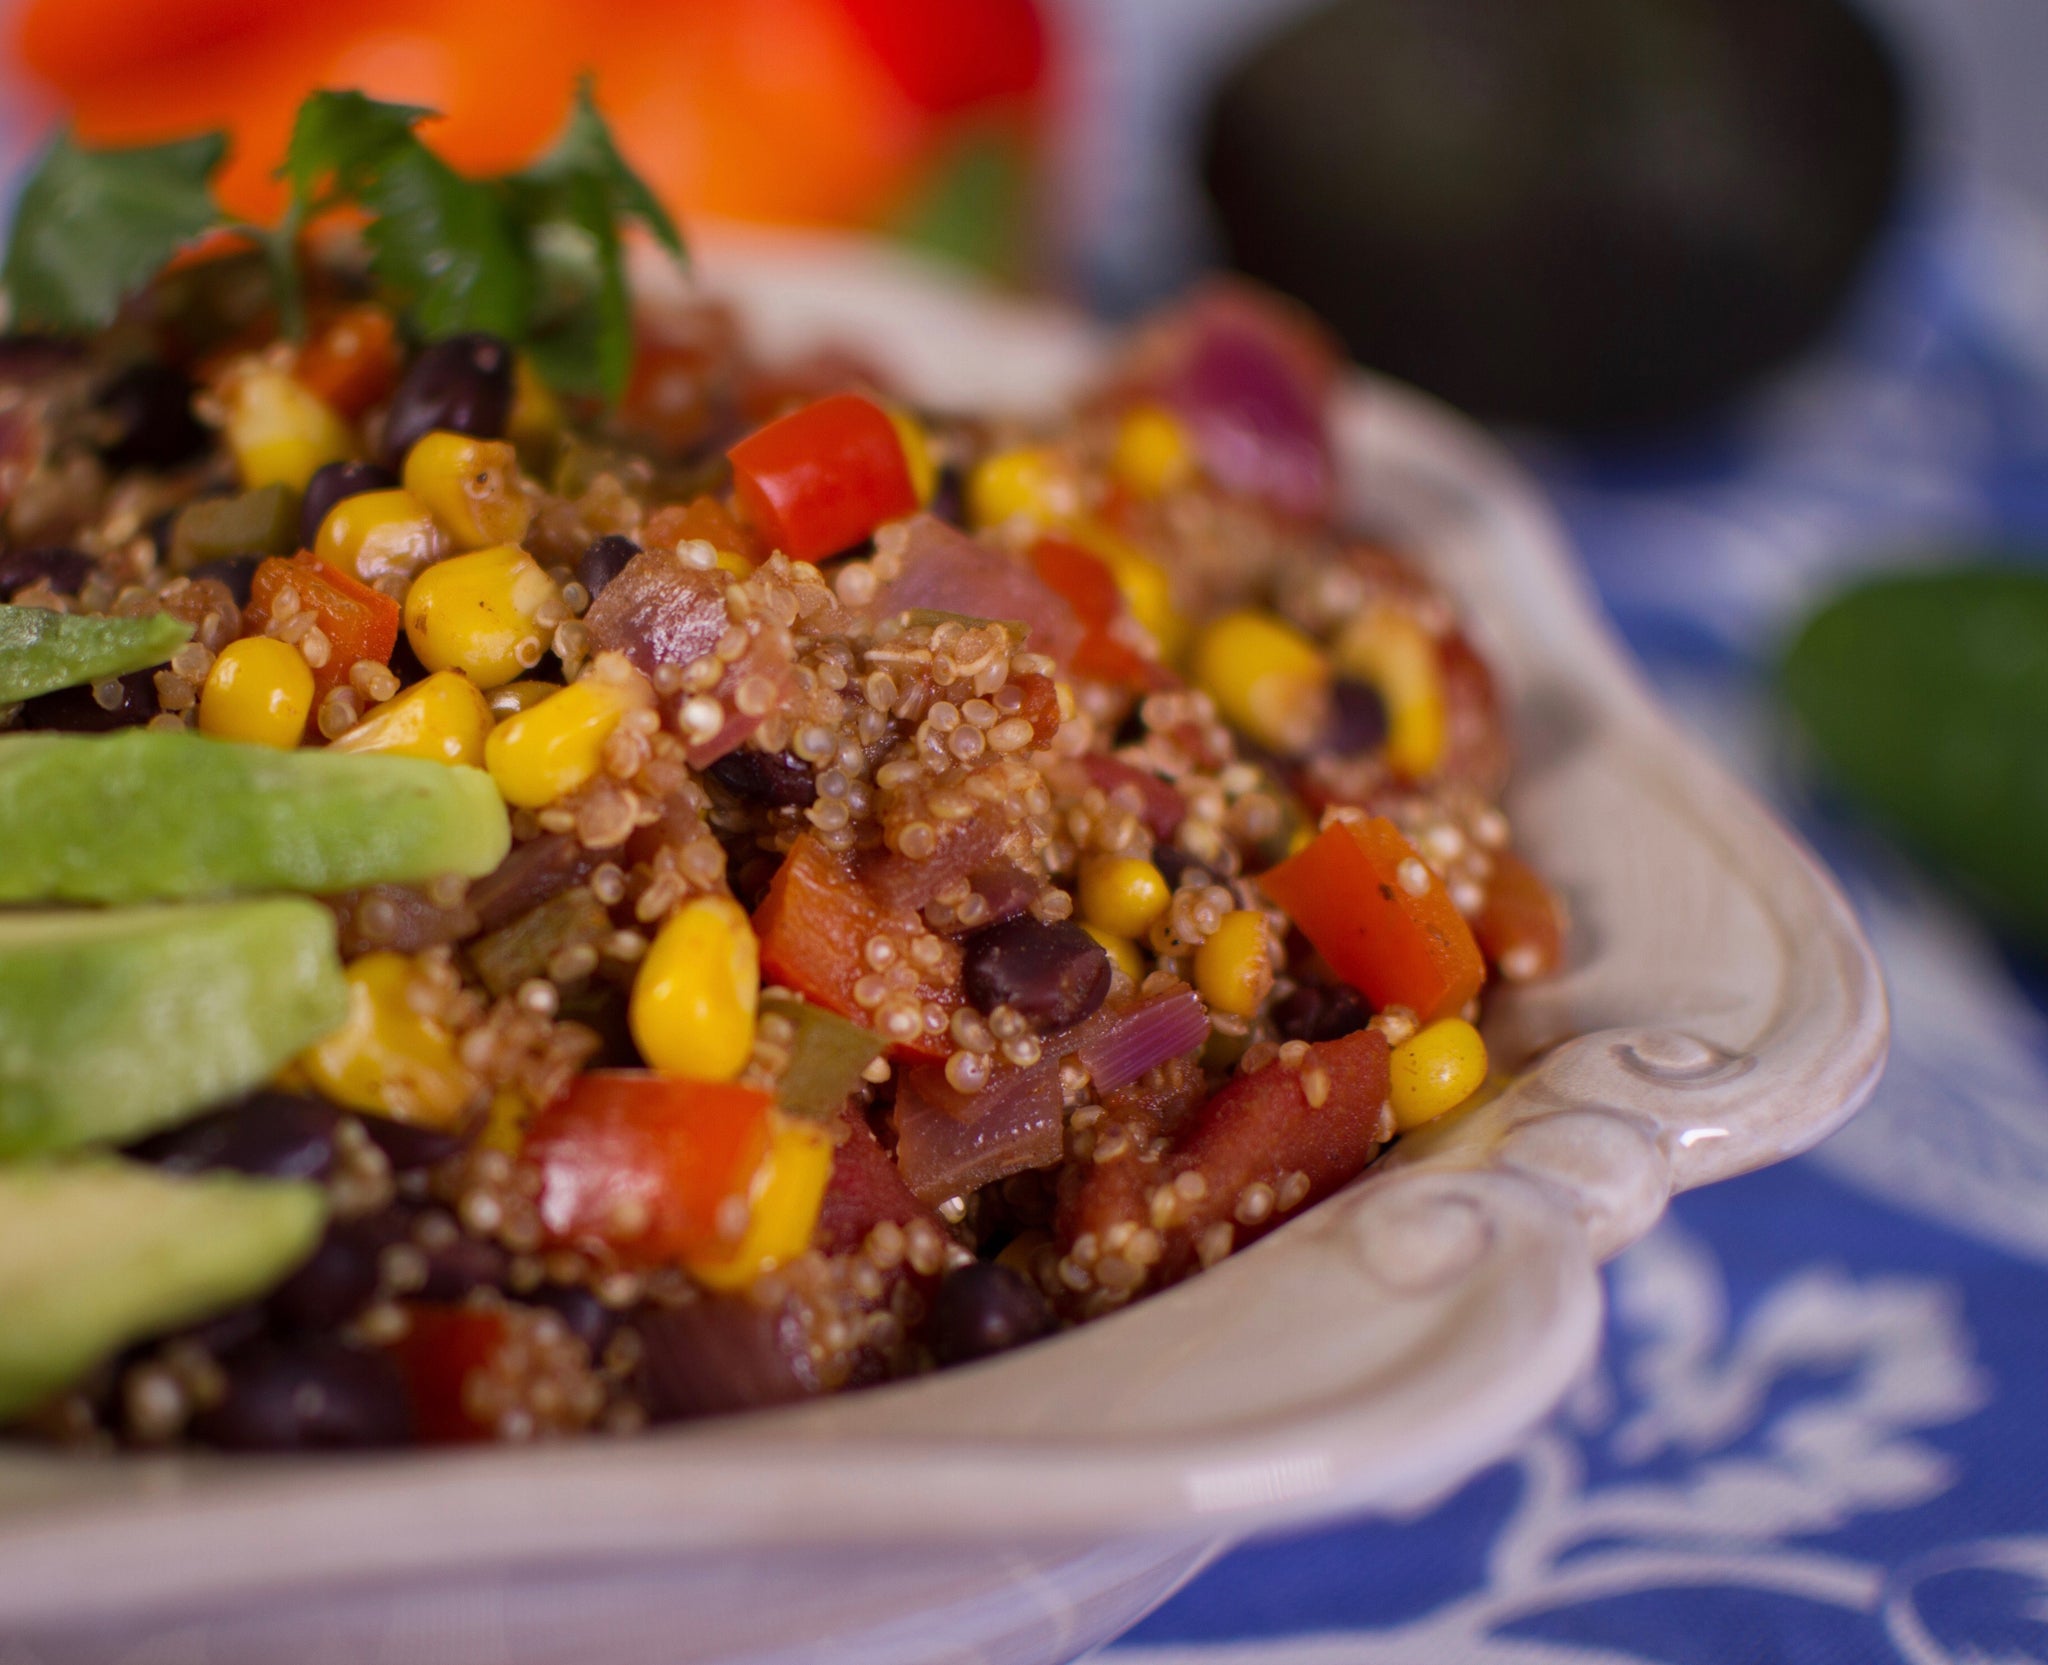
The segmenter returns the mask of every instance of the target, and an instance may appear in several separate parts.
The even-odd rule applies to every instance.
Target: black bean
[[[77,550],[60,545],[0,552],[0,597],[8,597],[41,581],[56,593],[75,596],[95,566],[92,558]]]
[[[1152,861],[1170,886],[1177,888],[1182,884],[1187,873],[1199,867],[1199,863],[1195,857],[1174,845],[1159,844],[1154,847]]]
[[[964,983],[969,998],[983,1013],[1005,1004],[1045,1030],[1062,1029],[1089,1016],[1100,1006],[1109,989],[1112,971],[1106,952],[1079,926],[1067,921],[1047,924],[1025,914],[976,931],[965,940]]]
[[[1375,750],[1385,743],[1388,732],[1388,715],[1384,699],[1377,688],[1368,682],[1348,677],[1338,677],[1333,686],[1329,720],[1320,742],[1320,750],[1345,755],[1355,755]]]
[[[736,1296],[704,1298],[687,1306],[654,1310],[637,1322],[644,1349],[640,1380],[651,1420],[659,1423],[788,1403],[819,1391],[805,1332],[791,1307],[768,1309]]]
[[[255,572],[265,556],[250,554],[233,556],[204,562],[191,569],[188,576],[195,580],[210,578],[220,581],[228,588],[239,606],[246,607],[250,600]]]
[[[333,1169],[335,1131],[341,1114],[319,1099],[262,1088],[247,1097],[148,1138],[131,1147],[131,1156],[177,1174],[222,1170],[282,1179],[322,1179]]]
[[[543,1285],[522,1299],[533,1305],[554,1312],[570,1332],[583,1342],[594,1362],[600,1359],[619,1325],[618,1315],[587,1288],[574,1285]]]
[[[592,599],[596,598],[634,556],[642,552],[639,544],[632,539],[618,534],[609,534],[595,539],[579,560],[576,571],[577,580]]]
[[[106,425],[107,437],[99,448],[110,468],[173,468],[201,454],[210,444],[211,434],[192,412],[193,384],[180,370],[158,362],[143,360],[117,373],[98,392],[93,403]]]
[[[946,1366],[988,1357],[1042,1337],[1053,1329],[1053,1315],[1043,1294],[1010,1268],[993,1262],[977,1261],[946,1274],[935,1295],[926,1334],[936,1360]]]
[[[89,684],[66,688],[27,701],[23,704],[17,726],[24,729],[95,733],[148,722],[159,710],[152,670],[142,670],[119,678],[121,701],[112,711],[99,705]]]
[[[273,1321],[288,1329],[323,1333],[338,1328],[366,1308],[379,1292],[381,1253],[397,1236],[400,1227],[385,1216],[333,1223],[310,1258],[271,1293],[267,1306]]]
[[[1275,1022],[1283,1039],[1322,1042],[1338,1039],[1366,1027],[1373,1014],[1371,1008],[1357,992],[1348,986],[1304,983],[1278,1003],[1273,1013]]]
[[[809,808],[816,800],[815,776],[810,765],[786,752],[769,753],[744,744],[711,763],[705,772],[741,801],[761,805]]]
[[[190,1432],[198,1442],[237,1452],[367,1448],[403,1444],[411,1435],[411,1418],[404,1381],[395,1363],[384,1353],[356,1350],[330,1338],[309,1336],[289,1341],[269,1340],[255,1343],[223,1361],[227,1388],[220,1402],[193,1419]]]
[[[302,548],[313,549],[320,526],[334,505],[348,497],[368,492],[393,489],[399,485],[399,478],[392,470],[371,462],[344,461],[326,464],[314,473],[306,488],[301,507],[300,540]]]
[[[371,1139],[382,1151],[395,1173],[415,1172],[434,1166],[460,1153],[469,1143],[464,1136],[440,1130],[404,1124],[387,1117],[371,1115],[362,1118],[362,1124]]]
[[[476,1289],[502,1287],[509,1272],[509,1258],[505,1251],[490,1243],[461,1234],[443,1246],[422,1250],[427,1262],[427,1276],[417,1298],[431,1302],[456,1303]]]
[[[429,431],[446,430],[487,438],[501,438],[509,415],[513,391],[513,359],[508,346],[492,334],[474,333],[451,337],[428,346],[414,360],[399,383],[387,415],[384,444],[385,459],[393,468],[400,466],[412,445]]]
[[[402,630],[397,634],[394,648],[387,664],[403,686],[409,687],[416,682],[424,679],[429,673],[412,646],[408,634]]]

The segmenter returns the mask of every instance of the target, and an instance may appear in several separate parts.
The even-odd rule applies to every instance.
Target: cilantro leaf
[[[358,92],[321,89],[310,94],[297,112],[281,175],[292,185],[295,209],[302,216],[326,199],[358,198],[398,149],[417,144],[413,129],[434,112],[426,108],[376,101]]]
[[[596,105],[591,81],[587,75],[578,80],[568,125],[554,147],[515,179],[542,186],[583,179],[595,181],[603,191],[606,209],[617,221],[638,220],[674,257],[685,258],[685,249],[676,225],[653,193],[621,155]]]
[[[517,343],[526,333],[534,281],[525,246],[504,195],[487,183],[463,177],[410,135],[404,145],[395,145],[356,194],[373,217],[365,232],[373,273],[411,314],[422,335],[430,339],[477,329]]]
[[[4,264],[0,270],[13,304],[15,326],[77,332],[110,324],[124,299],[145,285],[178,249],[221,222],[208,183],[225,155],[227,138],[219,132],[155,146],[100,150],[83,146],[61,131],[44,153],[21,193]]]

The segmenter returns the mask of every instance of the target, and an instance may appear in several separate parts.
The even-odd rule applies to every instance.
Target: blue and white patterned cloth
[[[1980,198],[1922,213],[1901,233],[1842,343],[1734,424],[1653,456],[1532,455],[1620,627],[1674,707],[1792,813],[1844,878],[1886,963],[1896,1017],[1892,1067],[1869,1110],[1813,1155],[1679,1200],[1662,1225],[1610,1267],[1607,1346],[1595,1375],[1519,1450],[1421,1518],[1338,1527],[1235,1551],[1104,1656],[1106,1665],[2008,1665],[2048,1659],[2048,1042],[2039,975],[2017,969],[1894,856],[1790,797],[1761,676],[1782,633],[1845,572],[1980,541],[2048,547],[2048,231],[2011,203]]]

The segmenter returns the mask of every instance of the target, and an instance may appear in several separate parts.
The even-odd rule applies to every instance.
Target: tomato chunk
[[[1549,975],[1562,964],[1566,922],[1560,901],[1542,877],[1511,850],[1496,853],[1485,904],[1474,922],[1474,934],[1488,961],[1510,980],[1521,981]]]
[[[868,972],[863,948],[880,931],[901,937],[924,932],[922,921],[912,907],[890,907],[857,879],[850,865],[806,835],[791,847],[752,920],[760,944],[762,976],[868,1028],[876,1028],[876,1013],[856,1000],[856,985]],[[934,1002],[949,1012],[962,1003],[960,949],[941,938],[942,955],[934,965],[922,969],[914,993],[921,1004]],[[941,1059],[948,1054],[944,1036],[922,1030],[914,1037],[891,1041],[898,1052]]]
[[[507,1340],[507,1322],[501,1313],[453,1306],[420,1304],[407,1307],[408,1332],[389,1349],[404,1379],[411,1408],[415,1438],[424,1443],[469,1443],[491,1439],[493,1431],[470,1414],[465,1403],[465,1388],[472,1373],[487,1366]]]
[[[735,495],[742,511],[767,544],[795,560],[818,561],[854,546],[884,523],[916,512],[918,497],[903,442],[890,416],[872,401],[857,394],[841,393],[819,400],[766,425],[730,449]]]
[[[312,611],[330,649],[326,662],[312,671],[317,696],[348,683],[351,667],[364,660],[387,664],[396,645],[400,621],[399,603],[303,550],[293,558],[272,557],[262,561],[253,577],[247,620],[260,631],[276,616],[277,597],[288,587],[295,593],[298,609]]]
[[[1379,1008],[1399,1004],[1413,1009],[1424,1024],[1457,1013],[1477,994],[1485,979],[1485,964],[1473,934],[1441,884],[1390,820],[1376,818],[1336,822],[1301,850],[1263,875],[1259,882],[1337,972]]]
[[[727,1234],[737,1202],[743,1220],[754,1179],[770,1149],[770,1096],[750,1088],[621,1070],[586,1072],[534,1120],[523,1145],[522,1161],[540,1176],[539,1213],[549,1240],[565,1246],[595,1240],[629,1264],[652,1265],[712,1256],[730,1246]]]

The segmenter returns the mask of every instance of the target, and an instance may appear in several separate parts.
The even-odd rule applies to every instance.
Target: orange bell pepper
[[[742,1225],[755,1179],[771,1149],[770,1096],[754,1089],[623,1070],[586,1072],[537,1116],[527,1131],[520,1160],[539,1176],[538,1212],[550,1241],[567,1246],[595,1241],[629,1264],[648,1266],[715,1257],[737,1240],[727,1235],[736,1203]]]
[[[292,558],[270,557],[261,563],[253,577],[246,621],[261,631],[274,615],[277,594],[289,585],[296,594],[299,608],[312,611],[331,648],[327,662],[313,671],[316,695],[323,698],[331,689],[347,684],[352,666],[366,659],[387,665],[396,645],[400,619],[399,603],[303,550]]]
[[[1511,850],[1495,854],[1485,904],[1472,924],[1475,936],[1488,961],[1512,980],[1521,981],[1548,975],[1561,965],[1566,924],[1560,901],[1545,880]]]
[[[1424,1024],[1459,1013],[1484,984],[1486,966],[1472,932],[1442,885],[1391,821],[1379,818],[1335,822],[1295,855],[1263,874],[1258,882],[1345,981],[1359,990],[1378,1008],[1401,1004],[1413,1010]]]
[[[379,305],[363,304],[343,308],[318,328],[299,355],[293,376],[350,421],[390,396],[397,380],[400,358],[395,323],[389,311]]]

